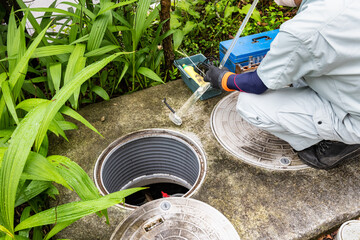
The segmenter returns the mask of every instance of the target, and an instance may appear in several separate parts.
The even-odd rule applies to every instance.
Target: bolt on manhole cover
[[[214,208],[207,204],[197,200],[188,198],[179,198],[169,197],[155,200],[145,204],[133,211],[132,214],[117,226],[110,239],[113,240],[198,240],[241,240],[233,226],[224,215]]]
[[[178,132],[164,129],[144,129],[121,137],[109,145],[102,153],[95,164],[94,173],[95,184],[103,195],[121,190],[136,187],[148,187],[125,198],[125,204],[117,205],[124,208],[134,209],[144,204],[153,200],[168,196],[177,197],[190,197],[201,185],[206,173],[206,160],[205,155],[201,147],[190,138]]]
[[[239,114],[236,111],[236,106],[239,92],[234,92],[225,97],[216,105],[211,114],[211,126],[213,133],[220,144],[231,153],[240,159],[250,164],[260,167],[273,170],[297,170],[304,169],[309,167],[300,161],[297,155],[289,144],[273,135],[250,124],[241,118]]]

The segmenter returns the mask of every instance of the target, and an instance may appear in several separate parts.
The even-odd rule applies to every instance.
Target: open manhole
[[[211,126],[213,133],[220,144],[227,150],[241,160],[253,165],[267,169],[274,170],[298,170],[308,168],[308,166],[301,162],[297,155],[289,144],[275,136],[250,124],[241,118],[239,114],[236,111],[237,100],[239,92],[234,92],[223,98],[215,107],[212,112],[211,119]]]
[[[189,198],[181,198],[169,197],[171,198],[158,199],[145,204],[137,209],[127,218],[117,226],[110,239],[115,240],[163,240],[167,239],[186,240],[241,240],[233,226],[224,215],[214,208],[209,205],[197,200]]]
[[[95,182],[100,192],[104,195],[121,190],[136,187],[148,187],[148,189],[138,192],[126,198],[122,207],[133,209],[146,203],[153,200],[169,196],[174,197],[189,197],[198,189],[204,178],[206,170],[206,164],[205,155],[201,148],[192,140],[184,135],[174,131],[159,129],[148,129],[129,134],[118,139],[109,145],[102,153],[97,160],[94,171]]]

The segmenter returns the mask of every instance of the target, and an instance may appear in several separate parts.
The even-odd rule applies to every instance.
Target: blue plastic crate
[[[195,92],[199,86],[184,70],[182,66],[184,64],[189,66],[193,66],[196,71],[194,64],[196,65],[201,62],[207,61],[206,57],[201,54],[197,54],[192,56],[180,59],[174,61],[174,65],[178,68],[181,74],[182,79],[189,88],[190,88],[192,92]],[[210,87],[200,98],[200,100],[203,100],[211,98],[221,94],[222,92],[221,90],[214,88]]]
[[[240,37],[237,42],[228,59],[224,66],[228,68],[231,72],[238,73],[237,70],[236,65],[247,65],[250,57],[256,58],[265,56],[268,51],[269,51],[271,43],[278,33],[280,31],[278,30],[269,31],[257,34],[245,36],[246,37]],[[219,50],[220,56],[220,62],[226,53],[227,49],[229,49],[233,40],[232,39],[226,41],[220,42]]]

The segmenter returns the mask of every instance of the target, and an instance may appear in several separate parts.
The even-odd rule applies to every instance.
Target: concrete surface
[[[80,110],[80,113],[104,135],[104,139],[82,125],[78,130],[67,133],[70,142],[59,139],[51,140],[51,154],[59,154],[69,157],[85,169],[89,175],[93,178],[93,169],[96,161],[101,152],[114,140],[128,133],[147,128],[162,128],[176,130],[190,137],[204,148],[206,155],[208,168],[204,183],[198,191],[192,197],[211,205],[225,215],[235,227],[242,240],[262,240],[269,239],[284,240],[309,239],[360,214],[360,166],[357,158],[343,166],[329,171],[311,169],[296,171],[287,171],[283,172],[271,171],[251,166],[234,157],[224,149],[216,140],[211,131],[209,119],[213,108],[223,95],[204,101],[200,101],[192,108],[180,127],[174,125],[168,118],[169,111],[162,102],[163,97],[177,110],[192,93],[180,79],[176,81],[113,99],[109,101],[91,105]],[[106,225],[104,219],[100,219],[95,215],[88,216],[75,223],[58,234],[57,238],[65,238],[77,240],[88,239],[108,239],[118,224],[132,212],[112,206],[109,210],[111,225]],[[77,194],[63,189],[60,198],[60,203],[78,200]]]

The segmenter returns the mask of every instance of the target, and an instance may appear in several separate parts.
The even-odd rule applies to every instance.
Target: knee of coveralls
[[[282,130],[276,122],[276,113],[275,109],[272,109],[272,106],[265,106],[266,99],[264,102],[265,95],[269,93],[265,93],[260,95],[248,93],[240,92],[238,98],[236,109],[238,114],[246,121],[253,125],[265,130],[272,131],[277,131]]]
[[[264,130],[265,130],[289,143],[295,150],[302,150],[322,140],[318,133],[314,123],[312,107],[312,100],[308,100],[308,91],[287,88],[274,91],[270,90],[265,93],[260,95],[241,93],[239,95],[237,106],[237,110],[241,117],[248,122]]]

